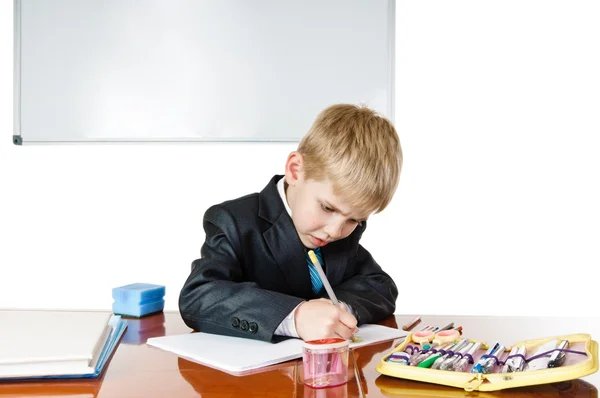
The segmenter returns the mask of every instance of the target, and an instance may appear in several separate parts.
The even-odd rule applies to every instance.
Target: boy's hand
[[[303,303],[298,307],[295,313],[295,322],[296,330],[300,338],[306,341],[318,339],[337,337],[348,339],[357,331],[356,327],[357,321],[355,317],[347,311],[345,307],[335,307],[329,299],[315,299]]]

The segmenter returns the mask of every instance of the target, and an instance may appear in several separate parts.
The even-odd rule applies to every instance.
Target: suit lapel
[[[275,176],[259,195],[259,216],[273,224],[263,233],[263,237],[286,280],[291,289],[290,294],[298,297],[307,298],[312,298],[312,286],[306,260],[306,253],[294,227],[293,222],[285,209],[277,190],[276,183],[283,176]]]

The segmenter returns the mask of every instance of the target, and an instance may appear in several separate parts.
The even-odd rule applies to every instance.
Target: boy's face
[[[292,219],[299,237],[304,246],[311,249],[324,246],[329,243],[349,236],[360,222],[365,221],[368,215],[358,213],[348,205],[344,198],[334,194],[332,184],[326,180],[322,181],[306,180],[302,171],[301,163],[302,159],[300,154],[295,152],[290,155],[286,168],[286,180],[288,184],[286,195],[289,206],[292,212]]]

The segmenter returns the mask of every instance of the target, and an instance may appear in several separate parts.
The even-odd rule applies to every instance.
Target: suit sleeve
[[[358,240],[366,227],[366,224],[359,233],[356,242],[356,255],[350,259],[344,281],[333,289],[338,299],[350,305],[357,319],[359,324],[376,323],[394,313],[396,300],[398,296],[398,291],[396,285],[390,276],[383,271],[368,251],[358,244]]]
[[[201,258],[192,262],[192,270],[181,291],[179,299],[180,312],[185,323],[194,330],[205,332],[270,341],[275,331],[285,317],[303,300],[286,294],[262,289],[256,283],[245,280],[241,259],[243,255],[236,221],[224,207],[219,205],[211,207],[205,214],[203,224],[206,236],[201,252]],[[246,259],[246,261],[259,261],[259,259]]]

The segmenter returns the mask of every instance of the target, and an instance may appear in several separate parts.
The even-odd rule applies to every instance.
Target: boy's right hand
[[[306,341],[325,338],[340,337],[346,339],[350,339],[357,330],[357,319],[343,307],[336,307],[329,299],[315,299],[300,304],[295,313],[295,322],[296,330],[300,338]]]

